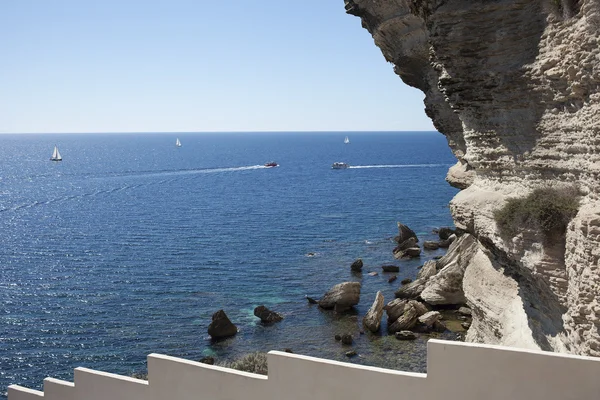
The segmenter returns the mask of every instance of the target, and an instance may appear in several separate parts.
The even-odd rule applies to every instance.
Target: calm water
[[[119,373],[145,370],[145,356],[153,351],[196,360],[208,354],[224,360],[252,351],[290,348],[301,354],[344,360],[347,349],[333,340],[334,333],[354,332],[358,354],[351,362],[410,370],[424,370],[425,338],[408,343],[384,336],[358,335],[360,321],[380,289],[389,302],[397,285],[387,283],[388,275],[381,273],[380,265],[393,262],[391,237],[397,233],[396,221],[410,225],[424,240],[435,227],[452,224],[447,204],[456,191],[443,181],[448,167],[455,162],[442,135],[435,133],[372,133],[350,133],[350,145],[343,145],[344,133],[148,134],[98,135],[0,135],[0,397],[12,382],[39,389],[46,375],[71,380],[73,367],[82,366]],[[359,280],[364,285],[357,315],[337,316],[308,305],[303,296],[319,297],[336,282]],[[223,308],[241,331],[235,338],[212,344],[206,332],[213,312]],[[284,322],[264,328],[253,315],[253,308],[261,303],[285,315]],[[416,267],[439,252],[429,252],[419,260],[396,262],[402,267],[397,279],[416,276]],[[352,275],[348,267],[356,257],[363,257],[366,272],[361,276]],[[56,143],[64,159],[60,164],[48,161]],[[344,161],[354,167],[346,170],[331,170],[333,161]],[[260,166],[274,159],[281,166],[268,169]],[[184,146],[174,147],[177,136]],[[366,274],[370,271],[380,271],[375,277]]]

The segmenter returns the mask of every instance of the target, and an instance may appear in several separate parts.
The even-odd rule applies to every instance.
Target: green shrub
[[[254,352],[246,355],[239,359],[235,360],[231,362],[222,362],[217,365],[224,367],[252,373],[259,374],[267,375],[268,371],[267,358],[267,354],[260,352]]]
[[[523,228],[539,229],[546,237],[564,234],[569,221],[575,216],[579,208],[580,195],[576,188],[547,188],[537,189],[524,198],[509,199],[502,208],[493,213],[501,234],[509,236],[514,236]]]

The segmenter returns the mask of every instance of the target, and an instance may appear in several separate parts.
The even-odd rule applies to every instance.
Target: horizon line
[[[414,132],[439,132],[435,130],[250,130],[246,131],[109,131],[77,132],[73,131],[69,132],[0,132],[0,135],[6,135],[51,134],[161,134],[165,133],[182,134],[222,133],[226,134],[231,133],[368,133],[372,132],[377,133],[391,133]]]

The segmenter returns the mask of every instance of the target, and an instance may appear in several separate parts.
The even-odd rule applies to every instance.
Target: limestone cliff
[[[466,340],[600,356],[600,115],[600,0],[346,0],[346,12],[360,18],[387,60],[395,65],[395,71],[406,83],[425,92],[425,109],[438,131],[444,134],[458,162],[448,173],[448,183],[463,189],[450,203],[456,225],[477,238],[478,250],[465,270],[463,288],[474,318]],[[510,198],[522,197],[541,187],[557,187],[575,184],[583,194],[579,210],[565,232],[549,240],[533,227],[521,227],[514,237],[501,236],[493,213]]]

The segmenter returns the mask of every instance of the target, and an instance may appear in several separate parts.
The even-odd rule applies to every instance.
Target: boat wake
[[[453,164],[402,164],[400,165],[366,165],[350,166],[347,168],[354,169],[358,169],[379,168],[416,168],[439,167],[449,167]]]
[[[164,179],[157,182],[152,181],[110,188],[102,190],[98,190],[40,201],[36,201],[29,203],[2,207],[0,204],[0,212],[15,211],[67,201],[77,201],[85,198],[106,195],[126,190],[134,189],[145,186],[157,184],[163,184],[175,179]],[[95,179],[108,179],[138,177],[167,177],[198,174],[223,173],[229,172],[265,169],[270,168],[263,165],[255,165],[251,166],[234,167],[218,168],[194,169],[178,170],[156,171],[135,172],[115,174],[99,177]]]

